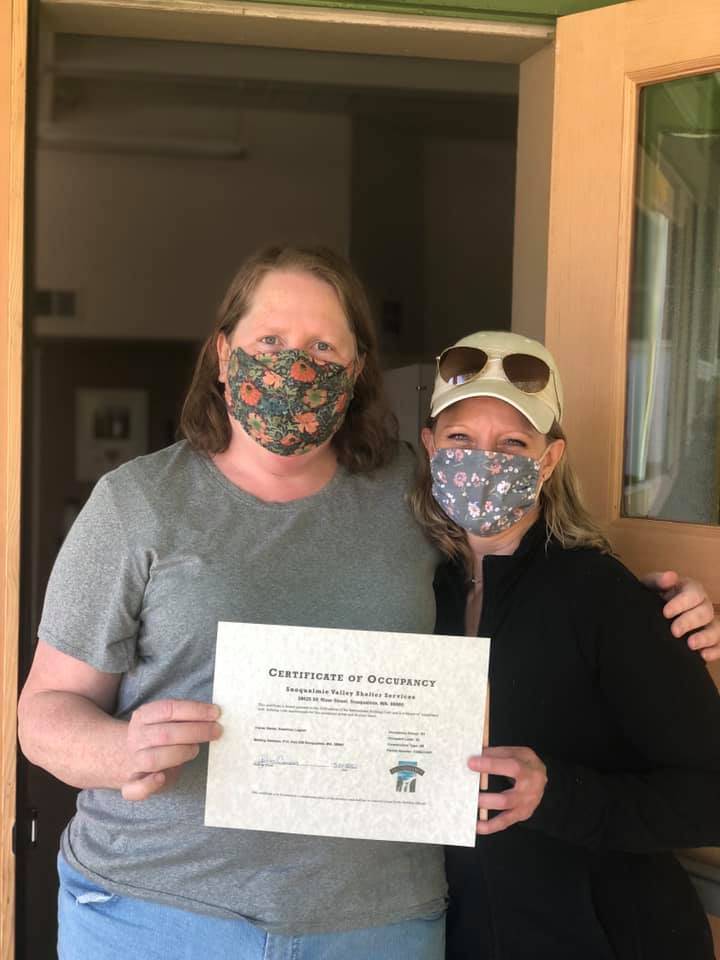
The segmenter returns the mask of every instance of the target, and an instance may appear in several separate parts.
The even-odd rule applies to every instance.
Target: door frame
[[[2,361],[0,384],[0,534],[0,689],[2,696],[0,707],[0,748],[1,752],[0,815],[2,834],[0,841],[0,959],[9,960],[14,956],[14,915],[15,867],[12,849],[12,827],[15,818],[16,746],[15,709],[18,669],[20,549],[21,419],[23,305],[25,114],[26,66],[28,15],[26,0],[11,0],[3,6],[0,19],[0,140],[0,354]]]
[[[533,105],[520,119],[519,136],[524,146],[520,153],[515,223],[535,232],[522,246],[523,260],[517,262],[518,242],[515,246],[515,289],[526,272],[528,285],[536,285],[543,304],[547,221],[537,227],[537,212],[547,215],[552,114],[552,46],[555,29],[549,25],[385,13],[224,0],[40,0],[39,16],[52,30],[96,35],[256,45],[443,59],[520,63],[520,97]],[[23,336],[26,82],[30,0],[10,0],[0,17],[0,335],[0,354],[4,376],[0,390],[0,510],[0,583],[3,587],[0,614],[0,742],[2,778],[0,793],[0,960],[14,960],[15,864],[11,831],[16,817],[16,712],[18,673]],[[548,194],[538,198],[537,189],[530,191],[519,170],[543,167]],[[545,315],[542,309],[528,318],[528,330],[542,336]],[[532,200],[534,213],[523,218],[517,214]],[[524,314],[513,317],[513,328],[524,329]],[[535,103],[545,119],[538,124]]]
[[[239,3],[235,0],[39,0],[41,18],[53,31],[109,36],[324,50],[339,52],[381,54],[438,59],[455,59],[513,63],[519,63],[554,39],[554,27],[550,25],[464,18],[378,12],[262,2]]]

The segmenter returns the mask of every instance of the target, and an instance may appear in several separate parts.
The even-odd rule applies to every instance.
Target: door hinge
[[[30,810],[29,831],[29,843],[31,847],[37,846],[38,828],[38,811],[34,808]]]
[[[29,847],[37,847],[38,827],[38,811],[33,807],[29,812],[27,834],[23,828],[21,843],[26,837]],[[13,855],[17,855],[18,847],[19,843],[18,838],[18,821],[15,821],[12,826],[11,837],[12,849]],[[24,819],[19,822],[24,826]]]

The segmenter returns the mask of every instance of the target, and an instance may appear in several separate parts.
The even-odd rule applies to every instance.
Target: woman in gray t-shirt
[[[442,956],[445,885],[441,850],[436,847],[209,828],[202,825],[208,742],[222,735],[217,708],[210,704],[216,627],[219,620],[430,633],[434,625],[432,578],[437,556],[410,516],[405,497],[414,463],[408,451],[399,450],[392,418],[383,403],[375,339],[365,293],[346,262],[328,251],[271,248],[249,259],[231,284],[212,334],[204,345],[182,416],[183,442],[120,467],[100,480],[60,552],[48,586],[35,660],[21,699],[18,721],[22,746],[28,758],[83,792],[62,840],[59,951],[62,960],[107,960],[121,956],[226,958],[414,958],[437,960]],[[712,619],[703,598],[682,628]],[[693,608],[693,589],[677,605]]]

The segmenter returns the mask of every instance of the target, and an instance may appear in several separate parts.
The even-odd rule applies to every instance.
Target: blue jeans
[[[88,880],[58,857],[58,871],[60,876],[58,951],[58,960],[133,960],[289,960],[443,960],[445,939],[444,915],[340,933],[323,933],[294,936],[272,934],[241,919],[234,920],[212,917],[131,897],[113,895]]]

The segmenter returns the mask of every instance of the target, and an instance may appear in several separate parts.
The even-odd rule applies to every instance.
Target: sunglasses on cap
[[[456,386],[469,382],[482,374],[491,359],[500,359],[505,376],[509,382],[524,393],[533,394],[542,391],[549,383],[552,372],[546,362],[540,358],[529,354],[511,353],[499,358],[491,358],[483,349],[467,346],[449,347],[437,358],[437,368],[439,376],[450,385]]]

